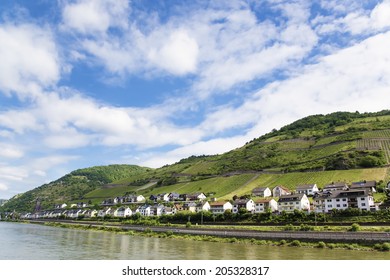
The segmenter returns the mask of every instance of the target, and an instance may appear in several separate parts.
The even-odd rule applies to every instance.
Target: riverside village
[[[258,187],[253,189],[251,194],[240,197],[235,196],[229,201],[219,201],[202,193],[180,194],[175,192],[152,195],[146,198],[141,195],[133,194],[105,199],[98,205],[91,205],[86,202],[80,202],[69,204],[65,203],[53,205],[52,209],[39,209],[39,204],[34,212],[20,213],[11,212],[5,213],[4,218],[39,219],[51,218],[56,219],[64,218],[71,219],[96,218],[126,218],[136,215],[146,217],[173,215],[181,213],[207,213],[213,217],[214,221],[219,220],[221,216],[229,214],[242,214],[251,215],[265,213],[277,215],[299,211],[303,213],[325,214],[340,211],[353,210],[374,212],[380,209],[382,203],[375,203],[373,195],[376,191],[377,181],[359,181],[348,185],[343,182],[333,182],[320,188],[315,184],[298,185],[294,192],[282,186],[276,186],[272,189],[265,187]],[[388,192],[390,187],[388,183],[384,191]]]

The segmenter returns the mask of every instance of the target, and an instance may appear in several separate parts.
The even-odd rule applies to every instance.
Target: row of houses
[[[88,205],[82,202],[70,206],[74,208],[66,211],[67,204],[62,204],[56,205],[54,210],[42,211],[32,214],[26,214],[25,218],[53,218],[61,216],[65,216],[71,218],[76,218],[80,216],[91,217],[103,217],[108,215],[116,217],[128,217],[138,212],[143,216],[155,216],[176,214],[181,211],[199,212],[200,211],[209,211],[215,215],[224,213],[228,210],[234,213],[239,213],[241,208],[245,208],[247,212],[254,214],[269,211],[273,213],[290,212],[297,210],[309,212],[314,211],[317,213],[330,213],[333,209],[342,210],[353,208],[370,211],[376,211],[378,207],[375,203],[372,195],[376,190],[376,181],[362,181],[353,183],[349,186],[343,182],[337,182],[326,185],[323,189],[319,190],[316,184],[310,184],[297,186],[294,193],[282,186],[275,186],[272,191],[268,188],[256,188],[252,190],[253,198],[236,199],[232,202],[228,201],[206,201],[207,197],[202,193],[189,194],[167,193],[156,195],[152,195],[148,198],[155,204],[145,204],[146,199],[141,195],[130,195],[104,200],[101,204],[104,208],[100,210],[85,209]],[[165,206],[159,202],[174,202],[173,207]],[[313,203],[308,200],[311,195]],[[114,207],[119,204],[123,205],[120,207]]]
[[[357,182],[353,182],[350,186],[344,182],[333,182],[324,186],[321,191],[350,190],[365,189],[373,193],[376,192],[376,185],[377,185],[376,181],[361,181]],[[272,189],[265,187],[259,187],[252,190],[252,196],[269,197],[279,197],[283,195],[289,195],[293,193],[289,189],[282,186],[277,186]],[[316,184],[306,184],[304,185],[300,185],[296,186],[295,193],[300,194],[304,194],[308,196],[312,196],[320,192],[320,190]]]

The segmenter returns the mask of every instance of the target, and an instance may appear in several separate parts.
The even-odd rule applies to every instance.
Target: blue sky
[[[0,1],[0,198],[8,198],[54,180],[75,169],[98,165],[121,163],[158,167],[194,155],[222,153],[243,145],[249,140],[308,115],[338,111],[377,111],[390,108],[390,1],[281,0],[247,1],[207,1],[69,0],[9,1]]]

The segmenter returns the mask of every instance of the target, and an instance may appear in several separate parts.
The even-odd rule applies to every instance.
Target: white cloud
[[[26,168],[18,166],[19,167],[13,166],[8,166],[0,163],[0,178],[1,180],[5,180],[10,182],[17,181],[22,181],[27,178],[28,178],[28,171]]]
[[[377,29],[381,29],[390,27],[390,2],[389,0],[385,1],[377,5],[372,11],[370,15],[370,17],[372,21],[373,27]]]
[[[8,158],[11,159],[15,159],[23,157],[24,153],[24,151],[18,147],[12,145],[0,143],[0,157]]]
[[[182,75],[190,73],[196,71],[198,52],[199,54],[199,48],[197,43],[195,39],[190,36],[187,31],[183,30],[178,30],[172,32],[169,36],[168,41],[164,42],[160,49],[156,49],[152,48],[148,54],[148,59],[159,67],[175,75]]]
[[[33,96],[38,92],[41,87],[47,87],[55,85],[60,78],[61,68],[58,52],[50,31],[31,24],[23,24],[19,25],[9,24],[0,24],[0,90],[6,93],[16,92],[25,96]]]
[[[390,1],[386,0],[380,3],[379,3],[371,10],[365,10],[363,7],[352,5],[348,8],[346,12],[337,17],[333,15],[328,17],[320,16],[312,22],[314,23],[321,22],[316,28],[320,35],[335,32],[349,32],[353,35],[365,35],[385,31],[390,27]]]
[[[9,189],[8,186],[2,183],[0,183],[0,191],[5,191]]]
[[[82,33],[94,36],[104,34],[111,27],[127,28],[127,18],[130,10],[129,9],[128,0],[101,0],[97,1],[93,0],[77,0],[76,2],[67,3],[64,5],[62,14],[63,20],[63,27],[69,29]]]

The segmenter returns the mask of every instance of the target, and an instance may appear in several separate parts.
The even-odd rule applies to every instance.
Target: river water
[[[337,260],[390,260],[390,253],[378,252],[365,252],[350,250],[338,250],[279,246],[264,246],[210,242],[160,238],[153,238],[87,230],[70,229],[30,224],[0,222],[0,260],[224,260]]]

